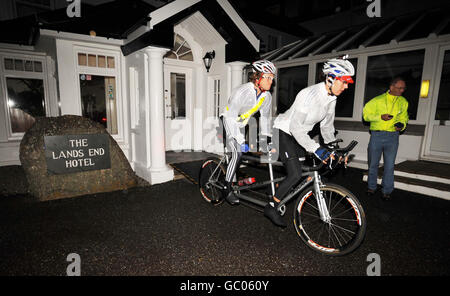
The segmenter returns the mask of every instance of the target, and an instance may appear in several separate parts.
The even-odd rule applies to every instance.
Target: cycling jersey
[[[233,90],[227,105],[221,115],[223,116],[228,128],[228,136],[234,138],[239,144],[243,144],[246,141],[241,129],[247,125],[250,118],[259,110],[261,114],[260,121],[261,134],[267,136],[272,136],[270,127],[271,105],[272,96],[269,91],[261,92],[259,96],[256,95],[256,90],[253,83],[249,82],[242,85],[234,89]]]
[[[321,133],[325,143],[335,141],[335,133],[334,122],[335,114],[336,96],[329,95],[324,82],[322,82],[303,89],[298,93],[292,106],[284,113],[278,115],[274,122],[274,128],[278,128],[288,134],[292,135],[301,146],[307,151],[313,153],[321,146],[311,138],[308,134],[313,128],[316,123],[320,122]]]

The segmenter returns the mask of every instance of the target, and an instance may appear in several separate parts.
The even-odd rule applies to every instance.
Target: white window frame
[[[226,100],[223,96],[223,78],[219,75],[212,75],[208,76],[207,83],[207,111],[208,109],[207,116],[212,117],[218,119],[220,115],[220,111],[223,109],[223,105]],[[215,91],[215,86],[217,82],[220,82],[220,87],[219,92]],[[219,95],[219,97],[216,96]]]
[[[43,81],[44,92],[45,112],[45,116],[51,116],[51,102],[49,94],[49,84],[48,77],[47,60],[44,55],[38,55],[24,54],[9,52],[0,52],[0,62],[1,60],[0,71],[1,95],[3,98],[2,102],[5,116],[4,117],[7,136],[7,141],[17,141],[22,139],[25,133],[24,132],[14,133],[12,132],[11,121],[8,104],[7,78],[39,79]],[[4,67],[4,59],[6,58],[37,61],[41,62],[42,68],[42,72],[33,72],[10,70],[6,70]]]
[[[140,106],[139,79],[139,72],[137,68],[135,67],[129,67],[129,85],[130,107],[130,113],[131,129],[135,129],[139,125],[140,119]]]

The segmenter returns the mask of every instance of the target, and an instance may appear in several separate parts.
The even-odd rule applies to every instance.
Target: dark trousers
[[[279,142],[278,149],[281,162],[283,163],[286,171],[286,177],[283,181],[279,183],[279,187],[276,189],[275,196],[277,199],[282,200],[291,189],[300,181],[302,173],[302,165],[305,155],[305,149],[301,146],[297,142],[294,137],[286,133],[279,129]]]

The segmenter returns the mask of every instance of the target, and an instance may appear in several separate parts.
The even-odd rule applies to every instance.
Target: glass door
[[[111,135],[118,134],[117,125],[116,94],[115,77],[109,77],[97,75],[80,74],[80,89],[81,95],[82,115],[103,125]]]
[[[425,159],[437,160],[450,163],[450,82],[450,47],[445,47],[440,51],[437,71],[436,75],[435,84],[432,100],[430,121],[427,127],[427,138],[424,156]]]

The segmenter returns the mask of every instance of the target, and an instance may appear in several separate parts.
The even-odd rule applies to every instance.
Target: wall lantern
[[[427,98],[428,96],[429,90],[430,80],[423,80],[421,85],[420,94],[420,98]]]
[[[209,70],[212,64],[212,61],[215,57],[215,52],[214,50],[211,52],[207,52],[203,58],[203,59],[207,72],[209,72]]]

